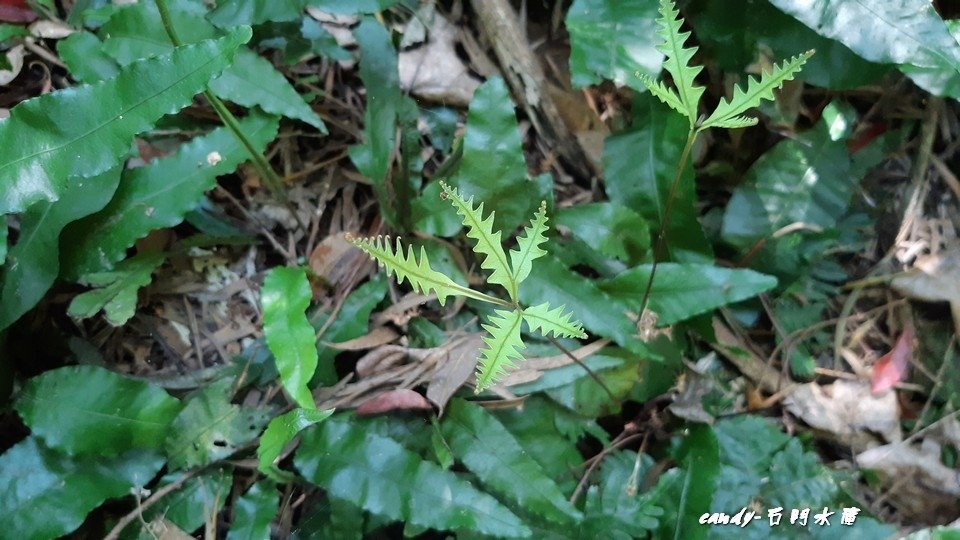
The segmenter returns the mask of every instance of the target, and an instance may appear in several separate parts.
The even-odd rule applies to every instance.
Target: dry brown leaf
[[[910,298],[928,301],[945,301],[950,303],[955,329],[960,336],[960,248],[954,248],[935,254],[917,257],[913,269],[892,279],[891,286],[900,293]]]
[[[397,339],[399,336],[395,331],[387,327],[378,327],[364,335],[356,338],[341,342],[332,343],[324,342],[326,346],[343,351],[351,351],[366,350],[385,345]]]
[[[6,52],[6,58],[12,69],[6,70],[0,69],[0,86],[4,86],[9,84],[18,76],[22,69],[25,50],[24,45],[18,45],[13,47]]]
[[[401,88],[420,98],[453,106],[467,106],[480,83],[471,75],[469,70],[457,53],[456,48],[458,29],[439,14],[435,14],[430,25],[426,43],[413,49],[400,52],[398,56],[398,67]]]
[[[345,240],[346,233],[341,232],[327,237],[311,252],[308,263],[311,270],[323,280],[323,285],[339,293],[344,291],[340,289],[346,286],[357,267],[366,261],[366,257],[363,252]]]
[[[475,370],[480,348],[484,345],[480,334],[471,334],[453,340],[449,349],[443,352],[443,356],[437,358],[437,367],[431,376],[426,393],[427,398],[436,405],[442,415],[446,405],[452,396],[468,381]]]
[[[62,22],[47,20],[39,20],[29,25],[28,30],[32,35],[39,38],[54,39],[62,39],[76,32],[77,30]]]
[[[363,416],[381,414],[394,411],[430,411],[433,409],[430,403],[421,394],[409,389],[395,389],[381,393],[366,401],[357,407],[356,412],[357,416]]]
[[[941,446],[931,439],[925,439],[922,445],[896,443],[869,449],[859,454],[856,460],[859,467],[878,471],[886,484],[890,503],[913,520],[931,524],[939,524],[956,518],[960,511],[957,500],[960,495],[960,482],[957,471],[946,466],[941,461]]]
[[[838,380],[829,385],[807,384],[798,386],[784,400],[784,404],[789,412],[812,427],[848,444],[855,449],[863,449],[876,443],[874,434],[881,436],[885,442],[899,441],[901,437],[900,420],[895,392],[879,396],[872,395],[870,383],[860,381]]]

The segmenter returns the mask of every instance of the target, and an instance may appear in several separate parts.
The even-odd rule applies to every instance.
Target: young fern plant
[[[415,290],[428,294],[433,290],[442,306],[449,296],[460,296],[497,305],[503,309],[495,309],[487,324],[481,325],[489,334],[482,338],[486,346],[480,353],[475,392],[480,392],[501,380],[508,370],[515,367],[515,361],[523,358],[521,351],[525,346],[521,337],[521,323],[525,321],[529,329],[546,337],[552,334],[558,337],[586,338],[581,322],[572,320],[572,313],[564,313],[564,306],[551,309],[548,303],[524,308],[519,302],[519,286],[531,273],[533,261],[547,253],[540,247],[546,240],[547,225],[546,204],[544,200],[518,240],[516,248],[510,250],[509,257],[502,247],[500,231],[493,232],[494,212],[483,218],[483,202],[475,207],[473,197],[465,201],[457,189],[441,182],[441,198],[448,200],[458,212],[467,231],[467,237],[474,242],[474,251],[481,259],[481,268],[491,271],[486,283],[499,285],[505,289],[509,300],[489,295],[458,284],[444,274],[431,268],[425,249],[421,247],[418,261],[412,246],[407,246],[406,255],[398,237],[393,248],[388,237],[350,238],[350,242],[373,258],[390,273],[394,273],[399,284],[407,280]]]
[[[673,203],[682,174],[697,136],[703,131],[712,127],[733,129],[757,125],[758,119],[743,115],[749,110],[759,105],[762,100],[774,100],[774,90],[779,89],[785,82],[793,79],[814,52],[810,50],[773,66],[771,70],[761,74],[759,78],[749,77],[745,88],[737,85],[730,99],[723,98],[714,111],[708,116],[699,116],[699,103],[705,89],[695,84],[695,79],[703,67],[691,65],[691,61],[698,48],[684,46],[691,32],[681,32],[683,21],[673,0],[660,0],[658,24],[660,28],[658,33],[664,41],[658,48],[665,55],[664,68],[670,75],[676,88],[672,89],[663,83],[643,74],[637,74],[649,91],[661,101],[688,119],[690,126],[685,144],[675,170],[675,175],[667,194],[667,199],[660,220],[657,238],[654,248],[654,260],[639,311],[641,317],[647,308],[658,264],[665,245],[665,239]]]

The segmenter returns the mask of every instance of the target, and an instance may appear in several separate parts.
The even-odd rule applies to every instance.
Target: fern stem
[[[683,170],[687,162],[699,130],[691,126],[675,172],[675,176],[669,189],[663,213],[660,220],[658,233],[653,253],[653,261],[649,278],[641,302],[637,321],[641,319],[648,305],[658,265],[664,249],[668,226],[675,196],[681,180]]]

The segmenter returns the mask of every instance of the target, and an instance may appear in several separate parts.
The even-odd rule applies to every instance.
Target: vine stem
[[[204,89],[203,94],[222,121],[244,148],[250,157],[254,165],[276,198],[285,205],[301,230],[308,230],[297,213],[285,196],[282,181],[270,165],[264,154],[257,150],[253,144],[243,132],[237,119],[222,101],[208,89]],[[154,0],[160,16],[163,27],[171,42],[176,47],[182,46],[183,44],[172,21],[168,5],[166,0]]]
[[[663,213],[660,220],[656,243],[654,247],[652,269],[641,302],[637,318],[639,323],[648,305],[658,265],[664,249],[670,217],[675,197],[682,175],[685,166],[691,152],[692,148],[700,129],[691,126],[677,166],[674,178],[669,189]]]

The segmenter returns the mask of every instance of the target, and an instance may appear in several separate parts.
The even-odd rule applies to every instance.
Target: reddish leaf
[[[409,411],[432,410],[431,404],[420,394],[412,390],[406,389],[397,389],[382,393],[362,403],[356,410],[356,414],[359,416],[380,414],[393,411]]]
[[[12,23],[28,23],[34,21],[37,17],[36,13],[27,5],[26,0],[0,0],[0,21]]]
[[[902,381],[906,374],[909,366],[909,361],[913,354],[913,329],[908,327],[900,336],[897,342],[891,351],[879,359],[873,367],[872,376],[872,394],[877,395],[893,387],[898,383]]]

